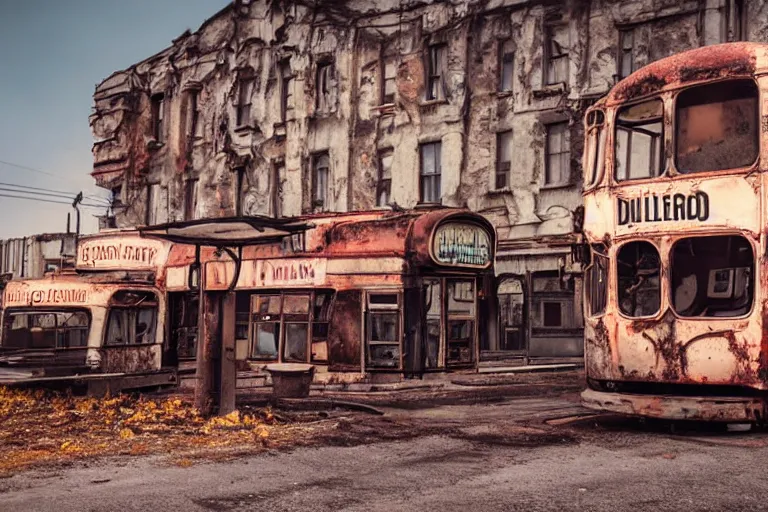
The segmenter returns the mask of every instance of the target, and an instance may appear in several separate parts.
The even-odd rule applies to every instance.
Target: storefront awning
[[[152,226],[140,227],[139,231],[144,237],[161,239],[177,243],[201,246],[228,247],[238,247],[275,242],[293,234],[303,232],[312,227],[310,223],[293,219],[279,219],[257,216],[252,217],[233,217],[213,219],[203,219]]]

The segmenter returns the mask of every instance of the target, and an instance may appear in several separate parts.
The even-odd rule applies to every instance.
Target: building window
[[[316,82],[316,106],[318,111],[322,112],[326,112],[330,111],[333,105],[332,90],[333,92],[333,64],[331,63],[318,64]]]
[[[282,162],[274,165],[272,171],[272,176],[270,182],[270,197],[271,213],[273,217],[278,218],[282,216],[282,199],[283,195],[282,186],[282,181],[285,175],[285,166]]]
[[[620,78],[625,78],[635,71],[634,38],[634,30],[621,30],[619,33],[619,56],[618,61]]]
[[[741,41],[745,40],[745,28],[746,22],[745,17],[744,0],[729,0],[726,7],[727,41]]]
[[[567,122],[547,125],[545,184],[547,186],[553,186],[568,185],[570,178],[570,136],[569,127]]]
[[[158,218],[158,209],[160,185],[156,183],[154,184],[148,184],[146,190],[145,220],[145,225],[156,225]]]
[[[401,301],[399,292],[390,293],[369,293],[367,300],[366,342],[367,348],[367,366],[382,368],[400,368],[400,331]]]
[[[376,206],[385,206],[389,204],[391,200],[391,169],[393,158],[393,150],[389,149],[380,152],[378,160],[379,164],[379,173],[377,187]]]
[[[250,78],[244,78],[239,80],[238,89],[238,99],[236,111],[236,127],[249,126],[251,122],[251,115],[252,97],[254,84],[254,80]]]
[[[532,303],[531,320],[533,329],[568,329],[579,328],[574,310],[575,298],[573,280],[564,281],[558,272],[536,272],[532,279]]]
[[[500,73],[499,78],[499,86],[498,90],[501,92],[513,92],[514,68],[514,42],[511,40],[507,40],[500,43],[499,48],[499,69]]]
[[[561,83],[568,84],[569,61],[568,56],[570,41],[568,25],[554,25],[546,27],[546,44],[545,49],[546,59],[546,68],[545,84],[548,85]]]
[[[288,119],[289,113],[293,112],[293,77],[290,64],[290,60],[286,59],[280,63],[280,109],[281,121],[284,122]]]
[[[428,54],[427,71],[428,69],[426,99],[429,100],[441,100],[445,98],[445,87],[443,74],[444,72],[446,48],[444,44],[428,46]]]
[[[381,66],[383,70],[381,84],[381,104],[392,104],[395,102],[396,90],[397,87],[396,80],[397,67],[395,62],[391,59],[383,59]]]
[[[184,220],[192,220],[196,218],[197,203],[199,179],[197,178],[191,178],[186,180],[185,184],[184,205]]]
[[[512,155],[512,131],[506,131],[497,134],[497,157],[495,179],[495,189],[502,189],[510,186],[511,165]]]
[[[313,160],[313,174],[312,178],[313,186],[313,211],[327,211],[328,207],[329,191],[330,163],[328,153],[322,153],[315,156]]]
[[[200,115],[199,104],[199,92],[196,90],[192,90],[188,92],[188,127],[187,134],[189,138],[199,137],[201,133],[199,122]]]
[[[425,203],[437,203],[441,202],[441,142],[435,142],[420,145],[420,202]]]
[[[643,241],[625,243],[618,251],[616,261],[617,267],[618,299],[620,312],[631,317],[638,317],[653,316],[659,312],[661,301],[661,289],[660,285],[661,265],[659,253],[653,244]]]
[[[164,142],[165,129],[164,122],[164,94],[154,94],[151,99],[152,130],[152,135],[157,142]]]

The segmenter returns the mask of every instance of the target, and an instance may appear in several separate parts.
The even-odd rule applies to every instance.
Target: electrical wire
[[[20,185],[12,183],[0,182],[0,186],[7,186],[14,187],[20,189],[25,189],[24,191],[26,194],[26,190],[48,192],[63,195],[68,198],[76,196],[78,194],[75,192],[70,192],[39,187],[35,187],[24,185]],[[103,197],[95,196],[83,196],[86,198],[90,199],[103,201],[107,205],[111,204],[109,199]],[[22,192],[21,190],[18,192]]]
[[[0,160],[0,164],[2,164],[21,169],[27,170],[62,179],[67,179],[62,176],[37,169],[27,166],[10,162],[4,160]],[[11,186],[22,188],[27,188],[33,190],[38,190],[50,192],[55,192],[72,195],[73,196],[77,194],[55,190],[23,185],[18,185],[10,183],[0,183],[0,185]],[[105,201],[105,202],[109,203],[108,199],[102,197],[89,195],[83,197],[93,200]]]
[[[23,199],[35,201],[42,202],[67,205],[72,206],[72,202],[62,201],[58,201],[47,199],[23,196],[19,196],[8,194],[4,194],[0,193],[0,197],[6,197],[10,198]],[[80,203],[79,206],[90,208],[105,209],[109,207],[103,205]]]

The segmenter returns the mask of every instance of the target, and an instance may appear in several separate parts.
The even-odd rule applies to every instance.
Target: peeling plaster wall
[[[158,183],[156,223],[183,219],[186,179],[200,179],[195,217],[217,217],[235,214],[237,202],[237,168],[244,168],[242,213],[296,215],[312,211],[312,156],[327,151],[330,161],[329,197],[325,208],[334,212],[375,208],[380,150],[393,150],[390,202],[409,209],[419,203],[420,143],[442,142],[441,203],[452,206],[466,206],[487,216],[498,228],[501,257],[507,242],[536,240],[573,233],[573,212],[581,205],[580,164],[582,113],[590,103],[609,90],[618,71],[619,29],[633,29],[635,67],[686,49],[727,40],[735,27],[729,0],[569,0],[562,2],[511,0],[420,1],[404,0],[336,0],[319,3],[266,0],[234,3],[204,23],[197,32],[183,34],[161,53],[111,76],[97,86],[91,120],[94,136],[94,175],[99,185],[114,189],[119,184],[124,208],[116,213],[118,228],[145,223],[147,183]],[[543,188],[547,124],[566,121],[570,129],[570,183],[559,188]],[[553,23],[564,25],[569,36],[567,84],[544,85],[544,28]],[[445,44],[444,81],[445,101],[425,101],[427,47],[431,44]],[[513,132],[513,162],[510,187],[495,191],[496,133],[509,130]],[[768,9],[763,2],[746,0],[745,35],[752,40],[768,38]],[[515,48],[513,92],[499,94],[499,41],[511,39]],[[253,76],[251,124],[237,128],[235,120],[240,77]],[[318,63],[333,61],[329,108],[317,110],[316,83]],[[291,59],[293,109],[282,122],[279,62]],[[393,105],[381,106],[382,61],[395,62],[397,94]],[[164,93],[164,143],[153,140],[151,96]],[[191,91],[196,91],[200,111],[198,136],[188,137]],[[278,196],[279,211],[274,211],[272,196]]]

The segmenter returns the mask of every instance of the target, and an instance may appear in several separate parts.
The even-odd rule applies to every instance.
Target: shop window
[[[106,345],[145,345],[155,343],[155,339],[157,323],[157,299],[151,292],[129,291],[121,291],[114,294],[110,301],[110,307],[107,325]]]
[[[497,157],[495,177],[495,189],[502,189],[511,186],[510,180],[512,155],[513,151],[512,142],[513,144],[512,131],[506,131],[497,134]]]
[[[87,346],[90,323],[90,317],[86,311],[52,311],[41,313],[8,311],[5,316],[4,337],[2,344],[3,348],[34,349],[59,349],[82,348]]]
[[[513,92],[514,72],[514,58],[515,48],[514,41],[510,39],[499,43],[499,70],[500,74],[499,79],[499,92]]]
[[[546,63],[545,84],[549,85],[561,83],[568,84],[569,80],[569,58],[568,53],[570,45],[570,37],[567,24],[555,25],[545,27],[546,40],[545,53],[545,57]]]
[[[391,200],[391,183],[392,179],[391,172],[393,157],[393,150],[390,149],[379,152],[379,177],[377,187],[376,206],[385,206],[389,204]]]
[[[524,323],[524,295],[521,281],[518,279],[506,279],[500,283],[497,292],[502,333],[499,349],[505,351],[519,351],[525,349]]]
[[[737,80],[699,86],[685,90],[679,94],[676,105],[676,168],[682,174],[740,168],[750,166],[755,163],[759,152],[758,113],[758,88],[753,80]]]
[[[589,315],[594,316],[599,315],[605,312],[607,301],[608,259],[605,255],[605,247],[599,246],[597,250],[592,250],[592,261],[586,270],[586,279],[585,288],[587,309]]]
[[[328,153],[322,153],[314,156],[313,161],[313,182],[314,186],[313,197],[313,211],[319,212],[328,211],[330,164]]]
[[[567,122],[547,125],[546,146],[545,179],[545,186],[558,186],[567,185],[570,180],[570,130]]]
[[[661,300],[660,281],[660,257],[658,251],[654,245],[645,241],[637,241],[625,244],[618,250],[617,259],[618,291],[618,299],[620,311],[624,314],[631,317],[640,317],[653,316],[659,312]]]
[[[279,354],[278,350],[280,335],[280,318],[282,306],[282,297],[279,295],[252,296],[252,346],[251,357],[255,359],[261,359],[276,360]]]
[[[426,306],[427,350],[425,367],[430,368],[438,368],[438,362],[441,338],[441,332],[443,323],[442,318],[442,289],[441,280],[437,279],[425,280],[426,294]]]
[[[674,310],[680,315],[686,317],[735,317],[745,315],[751,310],[754,298],[754,256],[752,248],[748,240],[740,236],[687,237],[676,242],[672,249],[671,274],[671,297]]]
[[[374,368],[400,368],[400,329],[401,302],[399,293],[377,293],[368,293],[367,316],[367,365]]]
[[[164,142],[165,138],[165,107],[164,94],[156,94],[151,97],[152,134],[152,135],[156,142]]]
[[[474,360],[473,353],[474,349],[476,308],[475,299],[475,282],[467,280],[446,280],[447,292],[447,329],[446,356],[448,364],[463,364],[470,363]]]
[[[428,71],[427,81],[426,96],[426,100],[441,100],[445,98],[444,70],[447,46],[443,44],[437,45],[432,45],[428,47],[428,61],[425,67]]]
[[[616,120],[615,158],[616,162],[616,179],[620,181],[656,177],[662,173],[664,152],[663,143],[663,102],[659,99],[653,99],[646,102],[622,108],[618,113]]]
[[[619,78],[626,78],[635,71],[636,67],[634,47],[634,29],[628,29],[619,31],[619,54],[618,58]]]
[[[441,142],[421,144],[420,149],[421,162],[420,169],[420,195],[421,203],[441,203]]]

